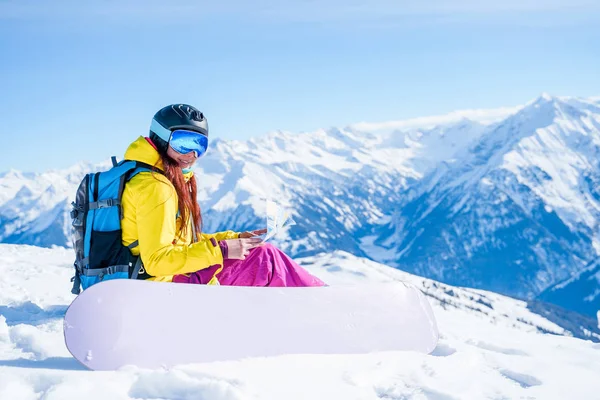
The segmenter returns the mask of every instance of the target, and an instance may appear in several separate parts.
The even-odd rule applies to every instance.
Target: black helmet
[[[150,137],[161,153],[166,154],[171,133],[174,129],[184,129],[194,131],[208,137],[208,123],[202,112],[192,106],[185,104],[173,104],[163,108],[156,113],[153,118],[150,129]]]

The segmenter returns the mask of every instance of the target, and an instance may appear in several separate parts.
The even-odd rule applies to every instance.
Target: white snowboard
[[[294,288],[211,286],[126,280],[110,280],[95,285],[82,292],[69,307],[64,318],[65,343],[73,356],[92,370],[113,370],[126,365],[150,368],[168,367],[179,364],[228,360],[259,356],[272,356],[284,354],[345,354],[405,350],[429,353],[436,347],[438,332],[432,309],[421,291],[410,284],[400,283],[384,283],[349,286]]]

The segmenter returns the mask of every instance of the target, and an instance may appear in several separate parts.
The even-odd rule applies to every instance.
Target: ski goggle
[[[170,136],[169,143],[172,149],[181,154],[187,154],[191,152],[195,152],[196,157],[200,157],[206,153],[208,146],[208,137],[198,132],[181,129],[173,130]]]

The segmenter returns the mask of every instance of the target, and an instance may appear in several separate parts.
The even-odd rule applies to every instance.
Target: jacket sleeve
[[[176,236],[177,195],[171,184],[162,180],[150,178],[137,194],[137,210],[136,217],[137,221],[139,246],[141,257],[147,272],[153,276],[163,276],[188,273],[194,272],[215,265],[223,265],[223,259],[221,250],[216,240],[204,239],[190,245],[174,245],[173,241]]]
[[[227,230],[227,231],[212,233],[213,234],[203,233],[202,232],[202,236],[208,240],[210,240],[210,238],[214,238],[218,241],[230,239],[237,239],[239,236],[240,232],[236,232],[231,230]]]

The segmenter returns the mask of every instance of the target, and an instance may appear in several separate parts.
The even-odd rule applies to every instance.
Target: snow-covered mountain
[[[264,225],[264,198],[274,199],[291,209],[297,224],[275,240],[278,245],[293,256],[309,256],[322,252],[342,250],[441,281],[490,290],[531,299],[544,290],[581,272],[600,252],[597,224],[600,207],[598,148],[600,141],[600,104],[599,100],[543,96],[523,106],[501,110],[458,112],[445,116],[377,124],[364,123],[297,134],[279,131],[246,142],[213,140],[209,153],[196,164],[200,202],[204,215],[205,231],[253,229]],[[109,168],[109,160],[101,165],[79,164],[68,170],[29,175],[14,170],[0,175],[0,242],[44,245],[71,246],[68,211],[76,188],[85,173]]]
[[[595,398],[600,391],[597,372],[600,368],[600,331],[590,319],[563,318],[559,315],[532,312],[528,303],[485,291],[455,287],[416,276],[342,251],[338,251],[297,259],[306,269],[331,285],[358,285],[371,283],[400,281],[409,282],[423,290],[434,311],[440,334],[439,346],[429,355],[412,352],[384,352],[354,355],[293,355],[244,359],[227,362],[182,365],[167,369],[148,370],[130,366],[117,371],[99,373],[85,370],[69,353],[64,343],[62,318],[73,297],[70,292],[72,268],[71,251],[63,248],[47,249],[33,246],[0,244],[0,276],[11,278],[0,280],[0,399],[7,399],[132,399],[191,399],[204,398],[228,400],[257,399],[399,399],[437,398],[441,399],[534,398],[544,399]],[[226,346],[215,337],[214,346]]]
[[[428,176],[411,187],[389,222],[375,231],[377,236],[373,243],[388,248],[387,261],[403,269],[450,283],[478,287],[527,298],[531,298],[550,286],[581,271],[587,263],[598,257],[600,204],[599,190],[600,174],[600,108],[595,102],[569,98],[556,98],[545,95],[500,122],[489,126],[477,141],[457,155],[455,161],[442,163]]]
[[[446,159],[445,148],[461,148],[482,133],[483,125],[475,121],[452,117],[445,126],[433,126],[428,118],[412,124],[411,129],[404,131],[378,129],[376,134],[357,130],[351,127],[341,129],[333,128],[300,134],[278,131],[247,142],[215,140],[211,143],[211,151],[198,162],[196,169],[199,185],[199,199],[205,214],[205,231],[229,228],[240,229],[263,224],[264,198],[272,198],[294,210],[297,225],[291,235],[296,239],[289,250],[297,254],[310,254],[318,251],[338,248],[362,254],[360,243],[355,237],[356,230],[378,221],[398,199],[398,192],[420,179],[439,162]],[[61,201],[68,207],[78,185],[85,173],[107,169],[110,164],[108,160],[98,166],[83,162],[67,170],[36,174],[25,174],[13,170],[0,175],[0,187],[4,189],[0,198],[0,242],[70,246],[68,213],[57,215],[56,225],[66,227],[63,232],[47,229],[47,223],[39,224],[42,213],[51,213]],[[33,243],[27,235],[27,231],[36,231],[37,242]]]

